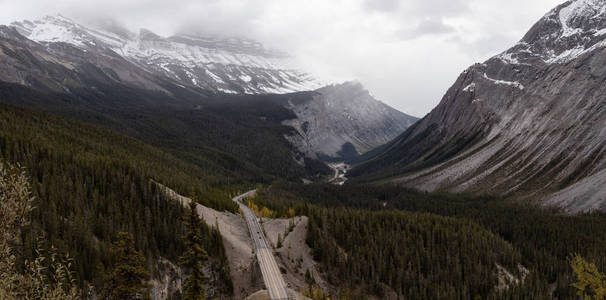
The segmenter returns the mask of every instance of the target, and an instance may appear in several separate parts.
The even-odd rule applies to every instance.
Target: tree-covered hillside
[[[307,242],[314,251],[315,257],[321,262],[328,277],[338,286],[345,289],[354,289],[361,286],[374,295],[393,290],[408,298],[442,298],[505,297],[575,299],[574,275],[568,261],[571,254],[579,254],[596,264],[600,270],[606,269],[606,215],[600,213],[573,215],[562,214],[557,210],[519,204],[497,198],[417,192],[393,186],[365,185],[346,185],[342,187],[325,184],[304,185],[288,183],[278,183],[262,191],[255,201],[261,207],[267,206],[279,215],[287,215],[289,207],[311,218]],[[521,286],[496,293],[496,262],[517,276],[517,263],[530,271]],[[383,284],[391,289],[376,289]]]
[[[289,95],[194,95],[175,89],[171,95],[119,86],[100,86],[96,89],[75,90],[65,94],[42,92],[18,85],[0,82],[0,102],[47,112],[114,130],[148,143],[223,178],[226,183],[243,182],[269,182],[277,178],[299,180],[302,176],[311,178],[330,173],[330,169],[319,161],[306,158],[293,147],[283,136],[294,129],[281,125],[282,120],[296,117],[280,103],[288,101]]]
[[[183,253],[183,207],[165,195],[152,180],[173,188],[184,194],[194,193],[199,196],[197,200],[206,205],[221,210],[236,211],[236,206],[230,199],[230,190],[223,184],[223,180],[209,171],[183,161],[173,156],[137,140],[98,127],[11,106],[0,105],[0,161],[22,165],[29,174],[35,199],[31,227],[24,230],[21,261],[35,257],[36,240],[41,232],[46,236],[45,247],[56,246],[60,253],[69,253],[74,259],[74,268],[80,285],[87,281],[99,289],[112,263],[108,248],[119,232],[129,232],[134,235],[136,248],[141,250],[146,258],[146,264],[153,275],[155,271],[155,261],[162,257],[174,262]],[[204,231],[207,250],[211,256],[225,262],[225,256],[220,236],[217,231],[208,228]]]

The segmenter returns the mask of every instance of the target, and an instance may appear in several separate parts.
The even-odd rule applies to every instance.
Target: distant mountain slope
[[[232,95],[209,102],[208,99],[199,99],[189,107],[173,98],[160,94],[154,95],[135,90],[117,90],[101,94],[83,94],[44,93],[19,85],[0,82],[0,102],[48,111],[63,116],[106,127],[145,141],[197,166],[209,170],[227,182],[234,184],[244,181],[251,182],[266,181],[276,177],[297,180],[303,177],[311,179],[318,172],[330,173],[330,169],[317,161],[306,158],[283,137],[294,129],[279,124],[282,120],[295,117],[293,113],[275,102],[281,102],[281,95],[267,96],[238,96]],[[154,104],[147,106],[138,106],[138,101],[148,101]]]
[[[192,34],[182,34],[165,38],[143,28],[138,34],[114,25],[103,28],[94,28],[82,25],[60,15],[55,15],[32,21],[15,22],[10,25],[24,36],[41,44],[66,43],[85,50],[103,53],[110,51],[152,73],[160,74],[177,81],[181,84],[218,92],[255,94],[264,93],[283,93],[312,90],[321,87],[320,83],[309,75],[296,69],[291,58],[286,54],[266,49],[259,43],[247,39],[205,37]]]
[[[364,175],[367,180],[383,179],[426,190],[470,191],[503,195],[527,199],[546,199],[548,203],[555,203],[571,211],[598,209],[606,209],[605,187],[598,184],[606,166],[606,103],[604,99],[606,88],[603,83],[606,78],[606,0],[577,0],[567,2],[555,8],[536,23],[524,38],[512,48],[482,64],[476,64],[461,74],[436,108],[424,118],[383,149],[374,159],[353,170],[352,175]],[[551,194],[565,188],[563,193]]]
[[[329,160],[345,160],[350,159],[388,142],[403,132],[418,119],[400,112],[377,100],[358,82],[347,82],[342,84],[326,86],[317,90],[309,97],[294,97],[289,100],[287,106],[297,115],[297,119],[285,121],[285,124],[291,125],[297,130],[297,134],[287,137],[297,146],[311,157],[319,157]]]
[[[0,26],[0,81],[20,84],[45,93],[57,94],[61,98],[70,98],[72,110],[103,110],[104,117],[115,118],[107,114],[119,108],[118,113],[165,110],[169,107],[183,111],[230,98],[225,94],[243,94],[263,95],[296,91],[311,91],[319,87],[318,81],[294,69],[284,69],[290,59],[284,54],[268,50],[258,43],[240,39],[207,38],[190,35],[178,35],[165,39],[145,30],[135,34],[116,26],[106,26],[102,29],[88,28],[60,15],[46,17],[33,22],[27,21],[13,23],[9,26]],[[286,133],[287,139],[309,158],[335,159],[339,160],[348,159],[390,140],[406,129],[415,119],[399,112],[376,100],[359,84],[329,85],[312,93],[304,92],[294,97],[308,99],[302,102],[272,102],[271,106],[280,105],[293,112],[297,116],[284,124],[294,127],[298,133]],[[35,108],[58,109],[47,103],[36,103]],[[294,153],[298,162],[303,164],[304,158]],[[256,97],[239,97],[243,101]],[[16,104],[8,99],[2,101]],[[226,146],[225,149],[240,149]],[[249,105],[262,102],[252,101]]]
[[[319,162],[306,158],[283,138],[293,129],[279,124],[282,120],[294,118],[294,114],[283,106],[280,95],[236,95],[217,93],[179,84],[176,80],[143,69],[110,50],[90,51],[64,43],[41,44],[25,38],[12,27],[0,26],[0,102],[50,111],[64,116],[107,127],[140,139],[166,150],[202,167],[212,166],[220,174],[247,180],[268,180],[275,175],[284,178],[297,179],[321,172],[329,172],[328,168]]]

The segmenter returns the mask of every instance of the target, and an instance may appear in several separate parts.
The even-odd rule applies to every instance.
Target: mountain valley
[[[606,199],[596,186],[606,165],[604,158],[606,141],[602,82],[606,75],[601,71],[605,52],[600,46],[605,37],[596,31],[606,24],[602,1],[574,1],[557,7],[536,23],[521,41],[512,48],[480,64],[476,64],[463,72],[435,109],[412,128],[386,146],[385,150],[353,173],[372,178],[385,177],[388,181],[430,191],[441,190],[456,192],[484,192],[514,198],[555,203],[571,212],[594,210],[603,210]]]
[[[186,26],[165,37],[146,29],[133,30],[116,21],[80,21],[58,14],[0,25],[0,299],[268,299],[272,300],[391,299],[606,299],[606,87],[606,0],[569,0],[548,11],[512,48],[463,70],[434,109],[420,119],[389,106],[358,80],[331,82],[305,70],[297,58],[248,38],[207,35]],[[350,50],[355,54],[380,45],[373,44]],[[367,85],[385,88],[389,81]],[[373,19],[385,15],[373,11]]]

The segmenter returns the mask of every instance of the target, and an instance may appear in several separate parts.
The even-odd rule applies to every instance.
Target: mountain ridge
[[[591,40],[587,36],[606,28],[605,10],[590,10],[597,3],[606,8],[606,0],[578,0],[567,2],[557,7],[536,23],[522,41],[510,49],[480,64],[473,65],[461,74],[434,110],[392,142],[379,154],[350,173],[371,180],[384,180],[429,191],[440,190],[460,192],[490,193],[513,198],[557,204],[571,212],[601,209],[606,209],[606,200],[603,196],[581,197],[595,188],[584,183],[583,179],[598,176],[606,167],[606,134],[602,131],[606,124],[602,96],[605,92],[600,82],[606,78],[604,41],[606,36]],[[551,200],[560,190],[572,187],[564,199]],[[561,14],[568,17],[554,19]]]
[[[40,43],[66,43],[82,49],[111,50],[125,59],[149,71],[159,73],[188,85],[217,92],[258,94],[259,93],[285,93],[316,89],[322,86],[320,82],[303,72],[297,70],[288,56],[283,53],[266,49],[260,44],[250,40],[231,38],[213,38],[194,36],[190,34],[180,34],[166,38],[160,36],[146,29],[141,29],[138,34],[113,25],[111,31],[101,28],[90,28],[61,15],[54,15],[31,21],[12,22],[10,26],[17,29],[19,33],[30,39]]]
[[[294,144],[310,157],[319,157],[326,161],[348,161],[354,159],[360,155],[388,142],[419,119],[401,112],[376,99],[358,81],[350,81],[339,84],[333,84],[317,89],[311,97],[294,99],[289,100],[287,107],[297,115],[297,119],[287,121],[282,123],[296,129],[296,134],[286,137]]]
[[[108,99],[107,94],[116,94],[110,99],[124,98],[118,90],[131,94],[121,105],[140,108],[148,105],[159,106],[168,105],[188,110],[205,102],[214,102],[227,94],[242,95],[263,95],[289,93],[297,90],[304,94],[290,98],[309,97],[314,108],[325,107],[328,99],[340,105],[329,109],[330,113],[315,108],[312,114],[303,112],[303,108],[286,102],[280,104],[296,113],[297,118],[284,124],[296,129],[300,134],[286,135],[286,139],[309,157],[341,160],[367,151],[394,138],[416,120],[377,101],[359,84],[319,87],[319,83],[306,74],[293,69],[281,69],[282,62],[288,58],[287,54],[274,50],[268,50],[260,43],[245,39],[205,37],[184,33],[165,38],[145,29],[136,34],[114,24],[106,24],[107,30],[93,29],[79,24],[68,18],[59,15],[45,17],[36,21],[14,22],[10,27],[0,27],[4,41],[0,40],[1,50],[0,57],[6,57],[7,64],[0,66],[0,80],[21,84],[47,92],[73,94],[79,97]],[[321,127],[314,127],[311,135],[300,129],[297,124],[317,124],[321,120]],[[327,94],[331,98],[310,96],[314,93],[320,95]],[[132,96],[151,93],[155,95],[146,97]],[[103,106],[102,102],[93,106]]]

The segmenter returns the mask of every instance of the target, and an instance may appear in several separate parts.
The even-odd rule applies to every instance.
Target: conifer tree
[[[145,281],[150,277],[149,273],[144,266],[145,259],[141,251],[136,251],[135,246],[134,238],[131,234],[124,232],[118,232],[118,240],[114,243],[110,249],[111,256],[115,259],[114,268],[107,278],[101,297],[103,299],[129,299],[150,298],[146,290],[146,285]]]
[[[207,252],[203,248],[203,238],[201,232],[202,224],[196,210],[196,204],[193,200],[190,204],[190,211],[185,217],[184,224],[187,231],[184,237],[184,243],[186,247],[186,251],[184,253],[179,259],[181,266],[190,271],[190,273],[185,280],[183,293],[184,299],[192,300],[205,299],[204,283],[206,277],[203,271],[203,264],[208,258]]]

